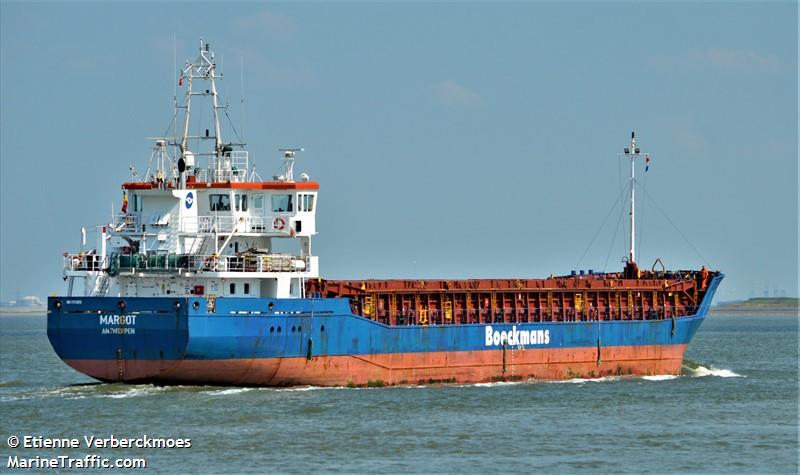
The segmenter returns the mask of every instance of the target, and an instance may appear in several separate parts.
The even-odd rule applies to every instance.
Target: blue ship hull
[[[48,302],[48,337],[57,354],[72,367],[102,381],[243,385],[292,385],[399,384],[440,381],[457,382],[477,382],[504,379],[595,377],[618,374],[674,374],[679,372],[684,351],[704,319],[722,274],[712,279],[696,314],[669,319],[388,326],[352,313],[348,299],[278,299],[218,298],[211,304],[204,298],[49,297]]]

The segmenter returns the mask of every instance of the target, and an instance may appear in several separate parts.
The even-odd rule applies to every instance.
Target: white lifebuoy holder
[[[281,231],[285,229],[286,225],[286,221],[281,217],[276,217],[273,222],[273,225],[274,229]]]

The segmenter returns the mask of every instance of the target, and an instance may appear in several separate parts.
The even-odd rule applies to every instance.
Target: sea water
[[[269,472],[564,472],[569,473],[640,472],[798,473],[798,317],[713,315],[707,319],[688,348],[682,374],[627,378],[575,379],[552,383],[535,381],[465,385],[442,385],[360,389],[304,387],[279,389],[101,384],[68,368],[53,352],[46,337],[46,319],[42,316],[0,316],[0,471],[5,471],[11,459],[32,461],[63,456],[86,462],[92,456],[114,460],[128,458],[145,459],[148,472],[212,473]],[[10,436],[46,439],[78,439],[79,448],[10,448]],[[190,448],[142,448],[142,440],[190,439]],[[102,448],[87,447],[84,436],[107,441]],[[130,447],[109,447],[122,438],[134,441]]]

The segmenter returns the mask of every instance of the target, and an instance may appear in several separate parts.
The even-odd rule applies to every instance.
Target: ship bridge
[[[97,249],[64,254],[65,279],[69,281],[71,295],[76,281],[84,280],[85,295],[106,295],[115,293],[130,296],[188,295],[254,297],[302,297],[305,280],[318,277],[318,257],[311,255],[311,240],[315,233],[319,185],[304,172],[295,180],[294,161],[301,148],[279,149],[283,157],[280,171],[269,180],[262,179],[243,143],[223,142],[220,115],[227,107],[219,104],[216,81],[223,76],[217,73],[214,55],[208,44],[201,41],[199,57],[181,69],[178,82],[185,90],[183,105],[176,104],[174,126],[178,129],[178,116],[183,112],[182,131],[179,137],[156,137],[146,173],[141,178],[131,166],[132,179],[122,184],[123,206],[99,232]],[[194,105],[203,99],[211,107],[213,127],[197,130],[191,119]]]

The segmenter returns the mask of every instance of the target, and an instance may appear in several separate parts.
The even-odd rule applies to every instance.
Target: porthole
[[[273,310],[274,304],[275,303],[271,302],[268,305],[268,310],[271,311]]]
[[[321,332],[324,332],[325,331],[325,327],[323,324],[321,327]]]
[[[281,326],[278,326],[277,328],[277,332],[280,333],[281,331]]]
[[[193,302],[192,306],[194,310],[198,310],[200,306],[199,302],[195,301],[196,302]]]
[[[294,325],[293,327],[292,325],[291,332],[295,332],[296,329]]]
[[[274,333],[275,329],[274,326],[272,327],[270,327],[270,333]]]

